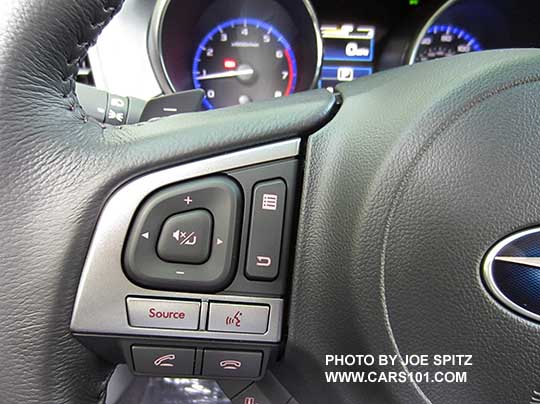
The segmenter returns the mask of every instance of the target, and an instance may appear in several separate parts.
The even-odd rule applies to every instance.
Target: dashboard
[[[398,66],[490,49],[539,47],[540,43],[540,5],[537,0],[522,0],[518,2],[503,0],[364,0],[127,0],[122,11],[105,30],[98,42],[89,52],[89,63],[96,86],[108,91],[146,99],[159,95],[194,89],[204,89],[203,109],[214,109],[284,96],[315,88],[327,88],[330,92],[340,83],[357,79]]]

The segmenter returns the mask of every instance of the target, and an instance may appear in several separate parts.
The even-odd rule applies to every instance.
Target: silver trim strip
[[[71,331],[77,333],[160,336],[265,342],[279,342],[281,337],[283,309],[283,300],[272,298],[183,293],[145,289],[134,284],[125,276],[122,267],[122,254],[123,246],[133,215],[143,199],[157,189],[177,182],[248,166],[298,156],[300,148],[300,138],[223,155],[154,172],[131,181],[115,192],[107,202],[99,219],[82,273],[71,321]],[[197,330],[178,330],[131,327],[128,322],[125,300],[129,295],[145,298],[164,298],[198,300],[203,301],[203,308],[209,300],[225,302],[266,305],[270,306],[270,315],[267,333],[260,335],[241,333],[212,332]]]
[[[150,22],[148,33],[148,49],[150,61],[156,77],[164,93],[168,94],[173,93],[176,91],[173,86],[164,64],[161,40],[161,35],[163,20],[170,3],[170,0],[157,0]]]
[[[502,249],[509,244],[523,237],[533,234],[540,233],[540,227],[534,228],[519,232],[498,242],[490,251],[484,260],[482,271],[483,278],[488,288],[497,298],[502,303],[512,310],[536,321],[540,321],[540,315],[536,314],[525,309],[508,299],[498,287],[494,280],[492,264],[497,258],[497,256]]]
[[[417,36],[412,49],[411,50],[408,62],[409,66],[410,65],[414,64],[419,48],[421,42],[424,37],[429,29],[444,12],[455,3],[460,0],[449,0],[441,6],[432,16],[426,23],[422,28]]]
[[[317,63],[313,80],[310,88],[317,88],[318,82],[321,72],[323,60],[323,56],[324,48],[322,36],[316,12],[310,0],[302,0],[305,6],[307,11],[311,18],[315,32],[316,37],[317,57]]]

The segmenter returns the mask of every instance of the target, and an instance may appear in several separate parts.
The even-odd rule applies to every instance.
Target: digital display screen
[[[372,74],[375,48],[375,27],[369,26],[356,26],[352,24],[332,25],[334,24],[325,24],[321,26],[321,35],[323,39],[323,63],[319,83],[319,87],[332,89],[341,82],[347,82],[368,75]]]

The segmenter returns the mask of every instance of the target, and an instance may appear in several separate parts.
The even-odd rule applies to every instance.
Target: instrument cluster
[[[168,93],[197,88],[205,90],[204,108],[211,109],[287,96],[293,93],[319,87],[333,90],[339,83],[353,80],[393,67],[490,49],[525,47],[537,47],[540,43],[540,4],[535,0],[512,2],[505,0],[394,0],[355,2],[348,0],[192,0],[185,1],[157,0],[151,21],[149,35],[149,50],[155,75],[163,92]]]
[[[213,1],[203,0],[192,3],[168,1],[157,5],[152,24],[157,24],[155,47],[160,54],[161,65],[153,68],[159,72],[160,83],[165,91],[178,91],[199,87],[205,91],[204,107],[210,109],[285,96],[314,87],[319,73],[322,48],[315,13],[310,3],[299,0],[291,1],[257,0],[221,0]]]

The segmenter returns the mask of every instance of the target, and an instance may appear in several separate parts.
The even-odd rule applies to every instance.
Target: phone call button
[[[142,346],[132,346],[132,354],[134,370],[139,373],[155,375],[180,376],[188,376],[193,375],[194,368],[195,350],[187,348]]]

